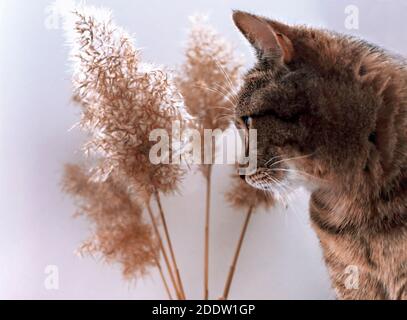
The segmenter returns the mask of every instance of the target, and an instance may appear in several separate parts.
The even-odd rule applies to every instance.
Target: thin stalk
[[[247,229],[250,219],[254,210],[253,206],[251,206],[248,211],[245,219],[243,227],[241,231],[237,246],[235,252],[229,271],[225,285],[222,300],[227,300],[232,282],[237,263],[241,249],[242,245]]]
[[[168,228],[165,216],[161,202],[159,194],[156,190],[154,193],[155,198],[157,202],[164,229],[164,231],[171,257],[174,269],[176,274],[179,291],[181,295],[181,299],[186,299],[186,298],[183,286],[175,256],[172,244],[170,237]]]
[[[161,264],[157,258],[155,256],[155,261],[161,278],[166,291],[168,296],[169,300],[173,300],[173,298],[168,285],[167,281],[165,277],[162,269]]]
[[[177,284],[177,282],[175,279],[172,268],[170,263],[164,246],[162,240],[161,236],[158,229],[156,220],[152,211],[151,207],[149,203],[146,203],[147,210],[149,214],[150,218],[152,222],[153,228],[159,242],[160,248],[163,255],[164,259],[168,272],[170,276],[170,279],[172,283],[178,299],[182,299],[182,296]]]
[[[210,216],[211,194],[211,183],[212,169],[212,165],[208,165],[208,169],[206,177],[207,182],[206,195],[206,202],[205,219],[205,223],[204,256],[204,299],[208,301],[209,295],[209,246]]]

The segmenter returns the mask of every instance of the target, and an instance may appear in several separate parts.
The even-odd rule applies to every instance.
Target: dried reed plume
[[[204,22],[201,17],[193,17],[185,54],[185,61],[180,70],[177,82],[183,96],[188,112],[197,119],[195,126],[201,133],[201,137],[204,137],[204,129],[225,129],[229,126],[235,110],[236,88],[239,82],[242,64],[233,51],[232,46],[217,33],[214,29]],[[202,164],[200,168],[207,181],[205,220],[204,261],[204,299],[208,299],[209,295],[209,232],[210,220],[211,186],[212,164]],[[216,150],[209,150],[202,140],[203,152],[213,154],[212,163]]]
[[[81,253],[99,253],[107,262],[119,262],[123,268],[123,274],[128,278],[143,276],[150,267],[155,266],[159,253],[158,241],[154,236],[151,225],[144,221],[142,210],[139,200],[131,193],[125,180],[114,172],[105,181],[92,181],[90,172],[77,165],[66,165],[63,181],[63,190],[78,199],[78,215],[84,215],[93,225],[93,234],[90,239],[84,242],[80,249]]]
[[[253,188],[245,182],[240,177],[236,176],[234,178],[235,181],[233,187],[226,194],[226,199],[231,205],[237,209],[243,209],[247,210],[246,216],[244,222],[238,241],[232,261],[225,284],[223,294],[221,298],[223,300],[227,300],[228,298],[235,270],[245,235],[253,212],[258,208],[262,207],[266,209],[272,207],[275,201],[271,194],[261,190]]]
[[[174,123],[179,122],[180,131],[190,119],[184,107],[182,98],[176,89],[169,74],[159,69],[140,61],[140,53],[134,46],[132,40],[125,31],[113,23],[110,12],[89,7],[76,9],[67,19],[66,28],[72,51],[74,100],[82,107],[82,117],[79,125],[89,133],[90,139],[85,146],[86,153],[96,156],[93,180],[109,181],[111,175],[116,172],[125,177],[128,185],[137,190],[138,195],[143,197],[145,205],[149,214],[171,279],[178,298],[185,298],[181,280],[163,209],[161,203],[159,193],[169,193],[175,191],[185,171],[180,165],[160,163],[155,165],[150,161],[149,154],[151,147],[157,142],[149,141],[150,133],[155,129],[165,130],[171,141]],[[158,203],[159,212],[171,258],[170,264],[158,227],[158,223],[151,211],[150,204],[152,198]],[[169,144],[167,156],[180,153],[182,147]]]
[[[140,53],[134,46],[132,40],[126,32],[114,24],[108,11],[90,8],[84,8],[73,13],[73,22],[68,29],[68,37],[72,48],[71,57],[73,64],[73,83],[75,100],[82,106],[81,127],[90,133],[92,139],[85,145],[86,151],[99,156],[97,171],[100,178],[105,178],[116,168],[135,182],[144,191],[150,195],[157,191],[166,193],[174,191],[185,171],[179,166],[162,164],[154,165],[149,159],[149,152],[155,142],[149,140],[150,132],[155,129],[165,129],[171,138],[173,121],[179,121],[181,126],[185,125],[187,114],[184,108],[182,99],[172,82],[170,75],[164,71],[140,61]],[[178,152],[169,144],[170,154]]]

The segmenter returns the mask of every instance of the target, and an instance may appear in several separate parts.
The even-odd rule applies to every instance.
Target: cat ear
[[[288,63],[292,60],[294,52],[293,46],[291,40],[284,34],[275,30],[265,19],[242,11],[233,11],[233,18],[234,22],[237,27],[253,46],[263,54],[271,56],[271,57],[281,59],[283,62]]]

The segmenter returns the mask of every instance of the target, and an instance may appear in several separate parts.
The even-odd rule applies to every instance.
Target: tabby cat
[[[255,66],[246,74],[244,83],[239,93],[236,115],[247,128],[257,130],[258,140],[257,172],[244,178],[248,184],[278,195],[298,184],[302,183],[311,190],[310,211],[312,225],[318,235],[333,286],[339,299],[407,299],[407,68],[402,59],[364,41],[324,30],[314,29],[302,26],[292,26],[240,11],[235,11],[233,17],[235,24],[254,47],[258,58]],[[357,280],[349,284],[350,272],[356,272]]]

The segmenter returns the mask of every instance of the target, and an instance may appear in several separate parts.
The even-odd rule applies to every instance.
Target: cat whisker
[[[222,121],[225,119],[231,121],[229,122],[233,122],[234,118],[232,117],[229,116],[231,115],[222,115],[220,116],[215,118],[214,120],[215,122]]]
[[[214,88],[212,88],[208,86],[201,84],[195,84],[194,87],[204,89],[221,95],[224,96],[226,95],[226,93],[218,89]]]
[[[236,103],[237,103],[237,98],[236,94],[230,91],[226,88],[218,83],[213,84],[218,87],[218,88],[223,90],[228,96],[229,97]]]
[[[278,179],[273,177],[266,173],[266,175],[276,184],[276,188],[277,187],[281,190],[278,195],[279,196],[282,203],[283,203],[284,207],[287,207],[289,202],[290,204],[292,201],[292,194],[296,193],[294,192],[296,191],[292,188],[286,183]]]
[[[275,171],[280,171],[296,173],[300,175],[305,175],[315,179],[325,181],[323,178],[320,178],[306,172],[300,170],[294,169],[276,168],[271,168],[268,170]]]
[[[279,163],[290,161],[294,160],[301,159],[309,157],[310,157],[315,153],[311,153],[311,154],[300,156],[290,158],[282,159],[273,163],[272,166],[274,166]]]
[[[284,155],[276,155],[278,156],[274,156],[272,157],[264,163],[264,166],[266,166],[272,161],[278,158],[284,157]]]
[[[231,108],[219,106],[215,106],[211,108],[214,109],[218,109],[225,110],[230,112],[230,115],[234,115],[233,111],[232,113],[230,109]]]
[[[286,183],[284,183],[280,180],[276,178],[272,179],[277,183],[279,183],[277,184],[288,193],[289,192],[294,192],[294,189],[291,187]]]
[[[220,64],[218,59],[216,57],[214,60],[217,66],[222,72],[225,78],[229,85],[231,91],[236,95],[237,95],[237,93],[234,88],[235,87],[232,82],[230,77],[221,64]]]
[[[236,107],[236,103],[231,100],[226,93],[218,89],[215,89],[204,85],[198,84],[196,84],[195,87],[204,89],[221,95],[222,97],[232,104],[232,106]]]
[[[234,120],[234,118],[227,115],[223,115],[225,116],[220,116],[214,119],[215,122],[217,123],[222,122],[224,121],[229,123],[230,124],[228,125],[233,124]]]
[[[271,176],[269,173],[265,172],[266,176],[270,179],[279,187],[283,190],[284,190],[287,195],[288,195],[288,191],[293,192],[294,192],[294,189],[293,189],[286,184],[285,184],[280,180],[276,178]]]

